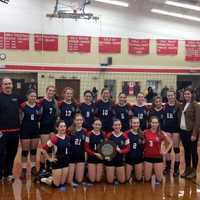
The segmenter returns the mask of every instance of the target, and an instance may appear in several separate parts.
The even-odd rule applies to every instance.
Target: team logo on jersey
[[[17,98],[13,98],[11,99],[13,102],[17,102],[19,100]]]

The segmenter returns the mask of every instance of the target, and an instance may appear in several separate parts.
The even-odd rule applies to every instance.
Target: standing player
[[[19,140],[20,127],[19,114],[19,108],[20,102],[19,97],[14,94],[13,95],[12,89],[13,91],[13,84],[11,79],[7,77],[4,77],[1,81],[0,105],[0,179],[5,178],[9,181],[15,180],[12,172],[13,168],[14,160],[17,152]]]
[[[84,119],[83,127],[87,129],[89,131],[93,130],[92,129],[92,126],[94,121],[95,111],[95,106],[92,100],[93,96],[92,98],[92,92],[90,90],[86,90],[84,93],[84,102],[80,104],[79,109],[79,110],[82,115]]]
[[[57,132],[56,134],[51,136],[50,140],[44,145],[43,146],[43,153],[45,154],[46,158],[52,162],[52,177],[46,178],[41,178],[41,180],[40,181],[47,184],[57,188],[59,187],[63,187],[66,183],[68,175],[69,157],[70,144],[70,140],[68,135],[66,135],[66,126],[64,121],[59,121],[56,126]],[[54,153],[53,157],[48,156],[48,150],[49,148],[53,148],[55,152]]]
[[[70,157],[69,172],[68,183],[75,187],[82,183],[84,177],[85,165],[85,149],[84,147],[86,134],[87,134],[85,129],[81,126],[83,126],[83,119],[82,115],[78,113],[78,114],[75,115],[73,124],[69,131],[70,131],[70,142],[71,146],[70,151]]]
[[[69,87],[66,87],[64,90],[64,99],[63,101],[59,103],[60,115],[60,119],[64,120],[66,124],[67,128],[68,128],[72,125],[74,117],[77,111],[77,106],[73,98],[73,89]]]
[[[143,134],[141,130],[140,129],[140,122],[138,118],[137,117],[133,117],[130,121],[131,128],[127,133],[130,143],[130,150],[126,155],[126,179],[128,182],[131,178],[131,176],[133,168],[134,168],[135,173],[135,177],[136,181],[142,181],[143,173]]]
[[[179,104],[176,100],[175,92],[173,91],[168,91],[167,93],[167,97],[168,101],[165,105],[164,110],[164,126],[163,130],[168,134],[168,136],[172,138],[173,144],[173,149],[175,154],[174,171],[173,175],[175,176],[175,177],[179,175],[180,156],[180,134],[178,133],[179,129],[178,124],[178,118]],[[171,165],[171,158],[170,151],[167,155],[166,153],[166,167],[164,172],[165,174],[169,174],[170,173]]]
[[[122,124],[122,131],[126,131],[129,130],[129,121],[131,117],[132,113],[131,110],[131,106],[128,102],[127,104],[127,96],[123,93],[121,92],[118,97],[119,102],[118,103],[114,105],[113,109],[113,113],[115,117],[116,118],[120,120]]]
[[[144,133],[144,173],[145,181],[150,181],[154,170],[156,178],[156,183],[158,183],[158,184],[162,181],[163,169],[163,155],[164,155],[171,149],[172,145],[172,141],[170,137],[165,133],[161,131],[159,119],[154,116],[150,118],[150,129],[145,130]],[[168,143],[167,147],[165,147],[165,143]]]
[[[22,149],[21,155],[22,157],[22,170],[20,178],[23,179],[27,178],[26,177],[27,169],[27,161],[29,153],[30,153],[31,167],[31,173],[34,177],[35,176],[37,175],[36,164],[36,157],[37,149],[39,141],[39,128],[40,112],[40,108],[36,103],[36,91],[31,89],[27,93],[27,101],[22,104],[21,105],[22,120],[21,127],[20,138]]]
[[[110,92],[108,88],[103,88],[101,92],[101,99],[96,102],[95,109],[96,117],[100,119],[102,123],[102,130],[106,132],[108,132],[112,130],[112,126],[113,114],[112,110],[113,108],[113,104],[110,98]]]
[[[113,131],[107,134],[106,139],[109,140],[113,141],[117,146],[116,149],[117,153],[115,157],[110,161],[106,160],[105,162],[106,168],[106,172],[107,182],[111,184],[114,183],[115,175],[120,184],[121,183],[124,183],[126,179],[124,162],[124,158],[125,154],[127,154],[130,148],[129,140],[127,134],[124,134],[121,130],[122,126],[120,120],[116,119],[113,123]]]
[[[150,108],[149,118],[153,117],[151,116],[156,116],[159,120],[161,128],[162,129],[163,129],[164,117],[164,109],[162,105],[162,100],[160,96],[156,96],[153,101],[151,109]]]
[[[98,153],[98,146],[102,143],[104,142],[104,135],[102,131],[101,130],[102,125],[100,120],[98,119],[96,119],[93,124],[93,130],[89,133],[87,134],[85,142],[85,149],[88,155],[88,160],[87,158],[88,166],[88,171],[89,179],[91,183],[98,182],[100,182],[102,177],[103,171],[103,159],[102,155]]]
[[[57,102],[54,97],[55,95],[55,86],[51,85],[46,88],[46,93],[44,98],[38,101],[41,108],[40,130],[40,134],[41,142],[42,145],[46,144],[49,139],[50,139],[50,135],[54,133],[55,131],[55,126],[58,115],[58,106]],[[46,172],[45,169],[45,159],[43,155],[41,155],[40,162],[40,171],[41,175]],[[50,166],[50,162],[47,162],[47,168],[49,171]],[[49,153],[51,153],[51,150],[49,150]]]
[[[140,127],[143,131],[144,130],[147,128],[148,112],[149,112],[147,107],[144,104],[145,101],[144,94],[140,92],[140,94],[139,92],[136,98],[136,105],[133,105],[132,110],[132,112],[133,116],[138,117],[140,121]]]

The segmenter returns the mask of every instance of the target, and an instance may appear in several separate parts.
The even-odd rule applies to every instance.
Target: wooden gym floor
[[[17,178],[12,184],[6,183],[0,183],[0,200],[103,200],[156,200],[190,200],[188,199],[196,200],[200,200],[200,165],[199,163],[198,174],[197,179],[193,180],[187,180],[179,178],[167,177],[164,178],[163,184],[159,185],[154,185],[154,180],[150,183],[139,183],[127,184],[116,186],[109,185],[105,184],[100,184],[90,187],[84,187],[82,186],[76,189],[70,188],[72,187],[67,187],[67,191],[64,192],[57,189],[51,188],[45,185],[33,183],[29,175],[27,182],[23,182],[18,178],[20,173],[20,147],[15,163],[14,173]],[[181,166],[181,171],[183,171],[183,156],[181,156]],[[181,155],[184,155],[181,149]],[[200,153],[200,147],[199,150]]]

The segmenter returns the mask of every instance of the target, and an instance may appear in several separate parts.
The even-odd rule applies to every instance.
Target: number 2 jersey
[[[143,157],[143,137],[138,134],[140,133],[133,133],[131,130],[127,132],[127,135],[129,139],[130,143],[130,149],[128,153],[126,155],[126,161],[128,161],[132,163],[133,163],[137,160],[138,161],[142,161]]]

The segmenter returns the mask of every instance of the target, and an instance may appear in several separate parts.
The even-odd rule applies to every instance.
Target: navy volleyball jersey
[[[112,129],[113,117],[113,113],[112,108],[113,110],[113,105],[112,101],[105,102],[102,100],[98,100],[96,103],[95,107],[95,111],[96,117],[97,117],[101,120],[102,124],[102,130],[108,132],[106,131],[111,131]]]
[[[88,133],[85,140],[85,148],[86,152],[90,155],[88,156],[94,156],[94,154],[98,152],[99,145],[103,143],[104,141],[104,134],[103,132],[99,132],[101,133],[97,135],[98,134],[96,134],[92,131]]]
[[[130,149],[127,155],[126,154],[126,159],[131,160],[138,160],[143,158],[143,139],[139,134],[135,134],[130,131],[127,132],[127,133],[130,143]]]
[[[106,139],[113,141],[121,150],[121,153],[117,153],[117,154],[114,159],[116,160],[119,159],[119,160],[123,159],[123,155],[127,153],[128,153],[128,152],[130,148],[130,142],[127,134],[125,133],[124,133],[120,135],[116,135],[112,132],[110,133],[108,133],[106,137]]]
[[[70,103],[67,103],[63,101],[59,103],[60,115],[60,119],[64,120],[66,124],[67,127],[70,127],[72,125],[74,117],[77,111],[77,106],[74,102]]]
[[[85,142],[85,138],[87,133],[86,129],[83,128],[79,131],[75,131],[71,133],[70,134],[70,142],[71,146],[70,151],[70,156],[72,159],[73,160],[79,160],[85,158],[85,147],[84,149]]]
[[[22,113],[22,117],[21,130],[22,133],[31,134],[35,134],[39,133],[39,125],[41,110],[39,106],[39,105],[36,104],[36,105],[32,107],[26,104],[28,103],[25,102],[20,105]]]
[[[47,150],[53,146],[53,152],[57,160],[54,164],[53,167],[54,168],[62,168],[68,165],[69,163],[70,144],[70,138],[66,134],[64,138],[62,138],[57,135],[53,135],[47,143],[43,148],[46,150]]]
[[[55,131],[55,125],[57,118],[57,113],[55,103],[56,103],[55,100],[49,101],[48,100],[44,98],[39,101],[39,104],[41,108],[41,113],[40,128],[40,132],[43,133],[50,133]]]
[[[84,118],[84,122],[83,127],[87,129],[87,130],[91,130],[92,129],[92,125],[94,121],[95,113],[95,105],[93,103],[89,104],[89,105],[85,103],[81,103],[79,106],[79,110],[82,115]]]
[[[132,110],[132,112],[133,116],[138,117],[140,121],[140,128],[143,130],[145,130],[147,127],[148,118],[149,112],[147,107],[145,106],[141,106],[133,105]]]
[[[159,110],[152,109],[150,112],[149,117],[156,116],[159,120],[161,129],[163,129],[164,125],[164,116],[165,112],[163,108],[162,109],[158,111]]]
[[[130,104],[127,104],[123,106],[120,106],[119,104],[115,104],[117,105],[114,105],[113,109],[113,113],[114,117],[120,120],[122,124],[122,131],[126,131],[129,130],[129,121],[132,115],[132,113]]]
[[[179,129],[178,122],[178,108],[174,105],[170,105],[167,103],[164,108],[164,126],[163,130],[170,133],[177,133]]]

